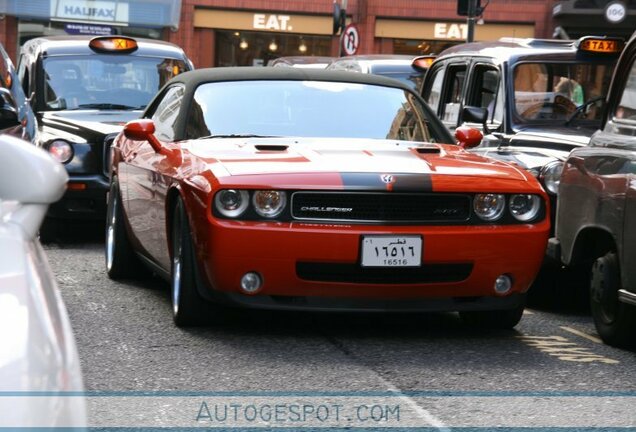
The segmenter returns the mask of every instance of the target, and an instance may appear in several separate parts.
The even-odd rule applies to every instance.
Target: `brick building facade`
[[[340,51],[339,37],[332,36],[334,0],[182,0],[170,2],[163,0],[103,0],[100,5],[125,6],[130,22],[125,26],[111,25],[113,33],[155,37],[175,43],[183,47],[197,67],[264,64],[270,59],[283,55],[320,55],[337,56]],[[457,15],[457,0],[348,0],[346,10],[348,23],[356,24],[359,36],[358,53],[390,53],[419,54],[438,52],[446,46],[465,41],[466,19]],[[553,0],[491,0],[482,17],[483,23],[475,27],[475,40],[485,40],[504,36],[517,37],[550,37],[553,30],[551,11]],[[39,31],[44,34],[65,33],[64,16],[46,16],[65,7],[77,10],[93,2],[86,0],[20,0],[0,19],[0,41],[15,60],[19,45],[28,38],[37,36]],[[156,16],[176,14],[176,21],[169,25],[159,22],[152,24],[153,14],[148,12],[155,1],[158,8],[175,9]],[[37,24],[42,30],[24,30]],[[72,22],[82,22],[80,15]],[[96,24],[91,19],[85,19],[88,24]]]
[[[286,33],[319,39],[320,50],[316,52],[303,51],[290,49],[277,54],[288,55],[326,55],[337,56],[339,52],[339,37],[331,35],[334,0],[182,0],[181,17],[178,31],[163,30],[164,39],[182,46],[198,68],[222,65],[220,49],[220,38],[225,42],[231,42],[226,33],[243,34],[247,32],[253,38],[282,37]],[[346,9],[348,22],[356,24],[360,37],[358,53],[413,53],[422,54],[438,52],[446,46],[465,41],[466,19],[457,15],[457,0],[348,0]],[[514,37],[551,37],[553,30],[551,11],[553,2],[549,0],[491,0],[482,17],[483,23],[476,25],[475,40],[486,40],[505,36]],[[306,21],[290,29],[268,21],[282,18],[282,23],[301,22],[303,18],[314,18],[313,22]],[[266,28],[254,28],[254,23],[264,23]],[[220,20],[213,17],[220,14],[224,15]],[[428,51],[426,45],[433,46]],[[236,39],[239,46],[242,40]],[[261,64],[254,59],[254,64]]]

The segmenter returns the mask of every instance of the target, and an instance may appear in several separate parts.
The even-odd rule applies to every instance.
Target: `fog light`
[[[241,288],[245,293],[252,294],[256,293],[261,288],[262,284],[262,278],[258,273],[254,272],[247,272],[241,279]]]
[[[494,289],[497,294],[505,294],[509,292],[512,287],[512,279],[507,275],[500,275],[496,280],[495,282]]]

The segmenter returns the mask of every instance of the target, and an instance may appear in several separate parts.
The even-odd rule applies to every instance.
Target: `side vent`
[[[441,153],[439,147],[435,146],[423,146],[419,147],[415,147],[414,149],[417,153],[422,154],[437,154]]]
[[[282,152],[286,151],[289,147],[286,145],[270,145],[258,144],[260,145],[255,145],[255,148],[260,151],[265,151]]]

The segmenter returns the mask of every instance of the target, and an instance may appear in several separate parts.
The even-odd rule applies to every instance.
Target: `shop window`
[[[465,41],[450,42],[452,41],[427,40],[395,39],[393,41],[393,54],[403,54],[416,56],[420,55],[435,54],[440,54],[443,50],[462,43]]]
[[[265,66],[272,60],[280,57],[297,56],[331,56],[331,36],[323,36],[305,35],[264,32],[216,31],[216,53],[215,66]]]

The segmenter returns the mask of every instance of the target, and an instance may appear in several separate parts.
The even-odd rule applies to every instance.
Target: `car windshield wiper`
[[[566,127],[568,125],[588,107],[599,101],[605,100],[605,96],[598,96],[600,97],[593,98],[583,103],[583,104],[576,108],[568,118],[565,123]]]
[[[137,107],[126,105],[121,104],[105,103],[93,103],[89,104],[80,104],[76,109],[85,109],[83,108],[92,109],[102,109],[123,110],[140,110],[145,108],[145,106],[141,106]]]
[[[236,134],[221,134],[211,135],[195,138],[198,139],[221,138],[276,138],[277,136],[266,135],[250,134],[245,133],[245,134],[238,133]]]

